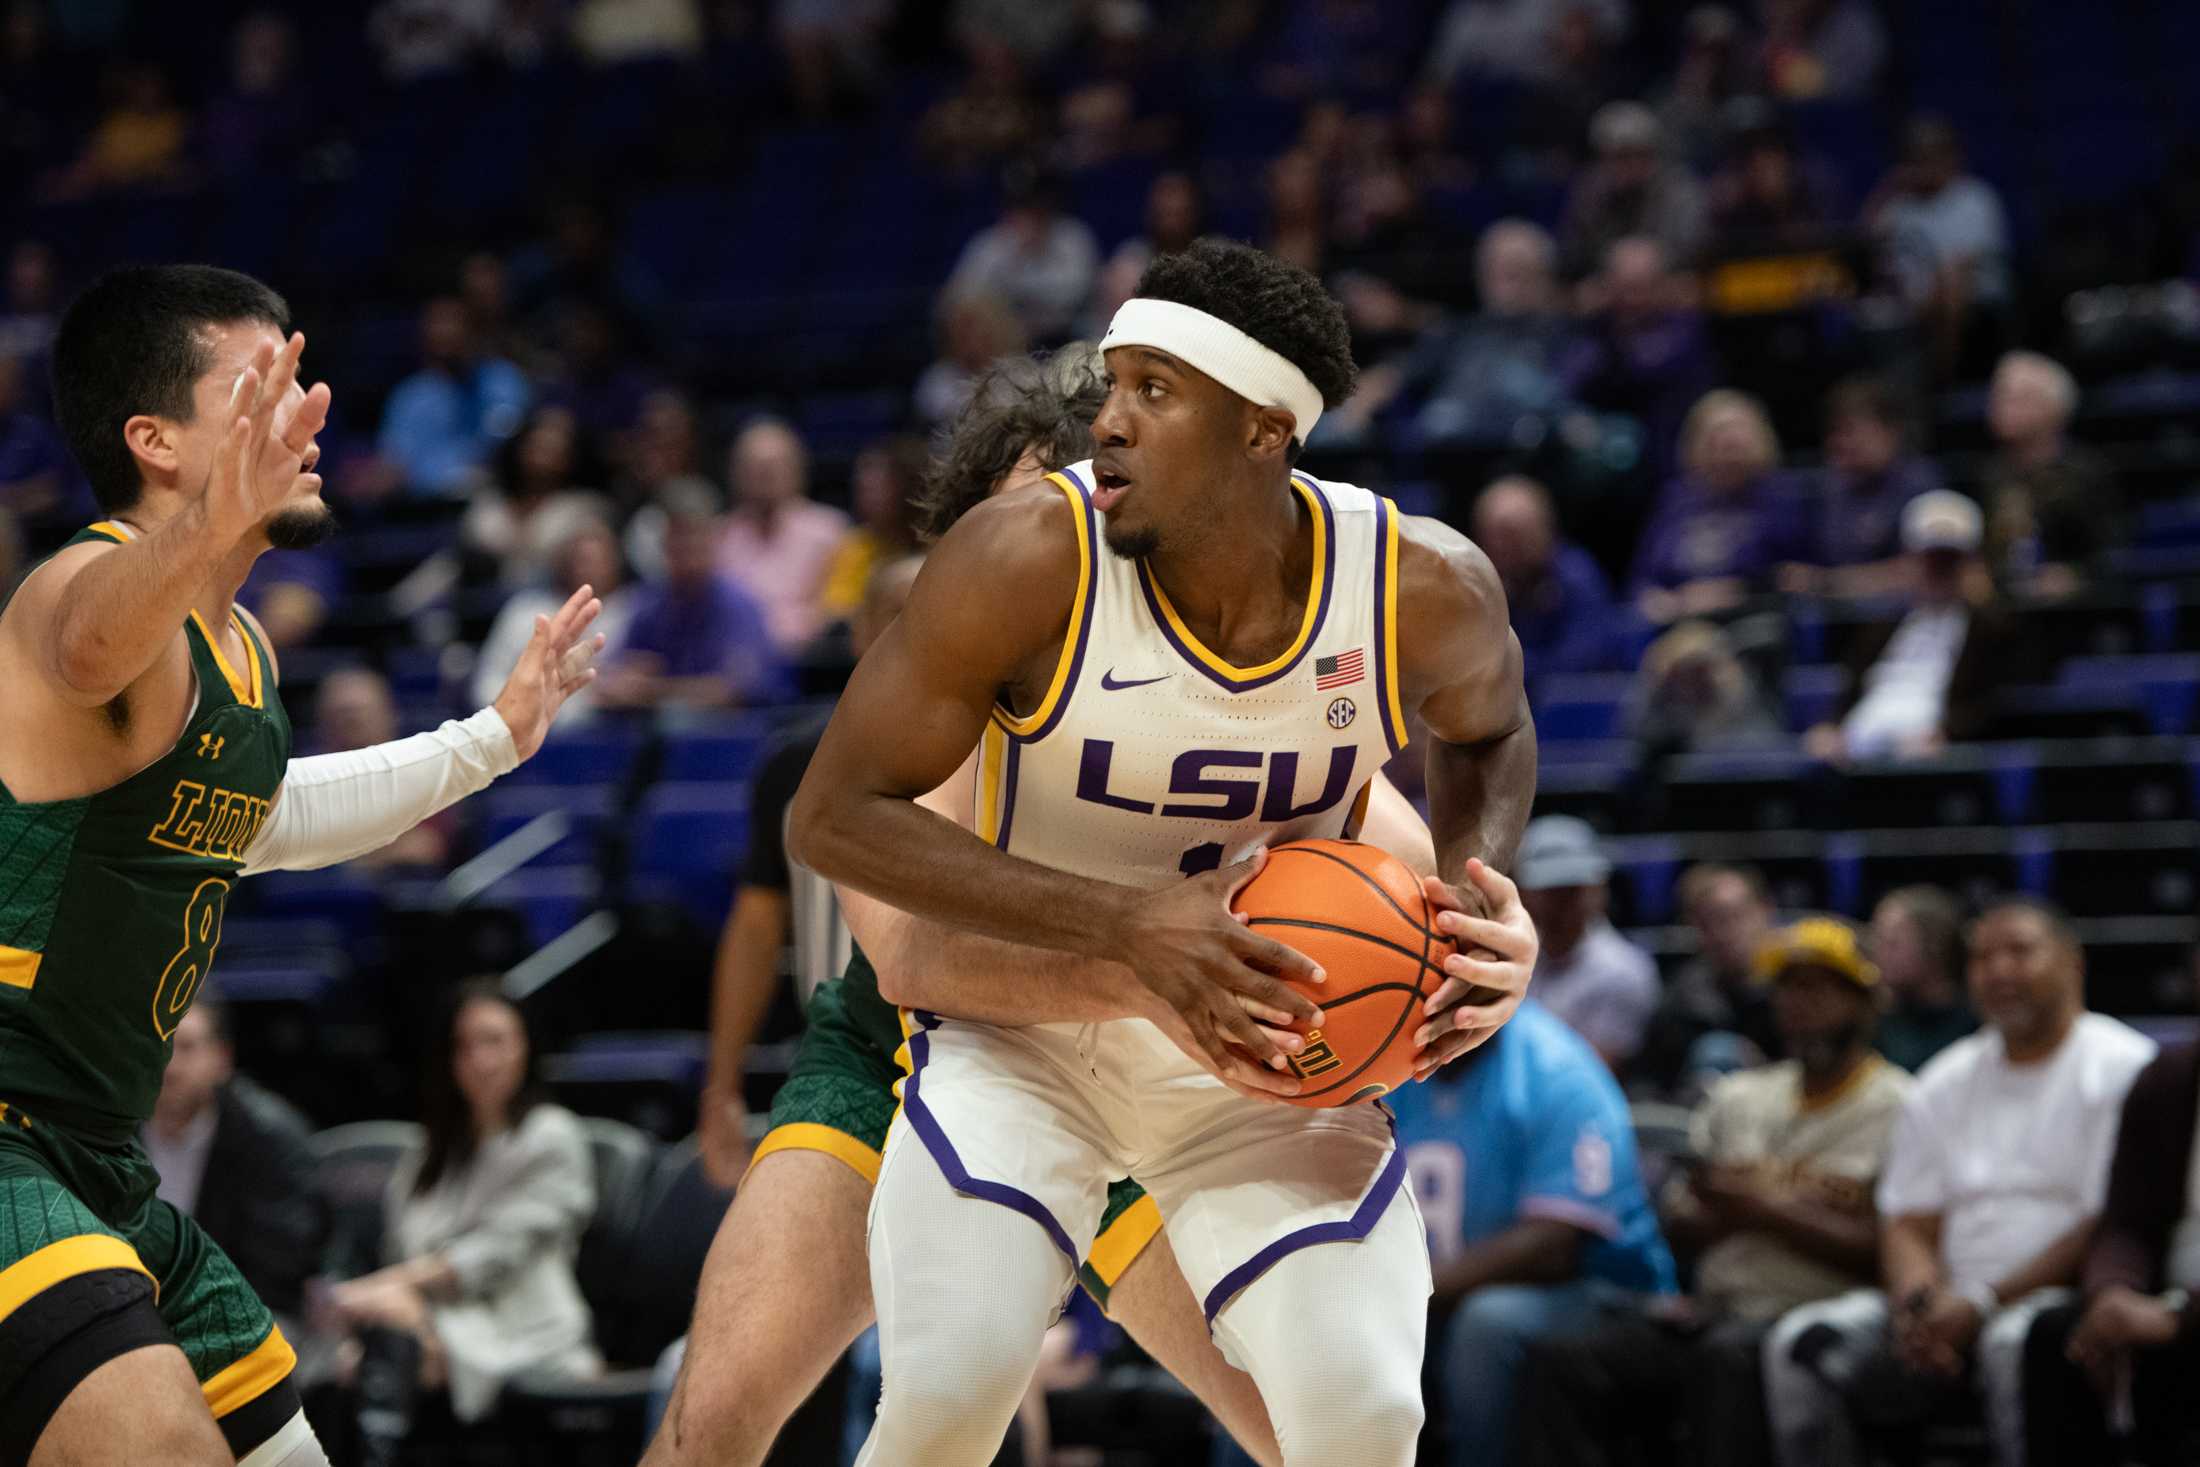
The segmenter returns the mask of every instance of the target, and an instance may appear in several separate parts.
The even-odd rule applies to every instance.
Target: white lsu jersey
[[[1024,717],[996,706],[979,748],[976,821],[978,834],[1020,858],[1093,878],[1151,888],[1241,859],[1258,845],[1357,833],[1373,776],[1406,741],[1396,664],[1397,511],[1388,501],[1363,488],[1292,476],[1312,523],[1312,575],[1303,619],[1293,642],[1273,659],[1253,667],[1236,667],[1204,646],[1180,618],[1146,565],[1107,552],[1091,494],[1090,464],[1082,462],[1050,477],[1075,513],[1082,554],[1076,602],[1055,674],[1040,704]]]

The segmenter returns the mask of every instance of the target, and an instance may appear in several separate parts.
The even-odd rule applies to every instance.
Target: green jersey
[[[104,791],[74,799],[26,804],[0,786],[0,1102],[109,1144],[125,1140],[153,1110],[175,1031],[215,961],[227,895],[285,777],[292,731],[272,683],[266,650],[239,617],[249,666],[233,668],[195,612],[184,628],[197,684],[196,705],[176,745],[152,764]],[[124,538],[104,524],[82,532],[69,543]]]

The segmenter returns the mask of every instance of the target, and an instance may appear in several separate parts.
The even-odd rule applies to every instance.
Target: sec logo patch
[[[1351,699],[1344,697],[1338,697],[1329,704],[1326,713],[1326,722],[1334,729],[1343,729],[1350,725],[1356,717],[1356,708]]]

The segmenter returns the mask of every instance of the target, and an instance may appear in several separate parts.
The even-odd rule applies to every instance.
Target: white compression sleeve
[[[238,1461],[238,1467],[329,1467],[329,1460],[301,1410],[273,1435]]]
[[[335,864],[380,848],[429,817],[514,769],[519,761],[509,729],[494,708],[485,708],[465,720],[448,721],[436,730],[354,751],[292,759],[272,812],[245,852],[243,875],[274,870],[308,870]]]

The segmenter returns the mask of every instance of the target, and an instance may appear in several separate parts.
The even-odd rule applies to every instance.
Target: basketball
[[[1273,846],[1264,870],[1239,891],[1231,906],[1260,934],[1297,949],[1322,965],[1326,983],[1293,985],[1323,1011],[1323,1023],[1289,1064],[1304,1088],[1289,1103],[1318,1108],[1344,1105],[1386,1094],[1412,1078],[1415,1033],[1423,1021],[1422,1004],[1445,981],[1441,963],[1456,950],[1452,939],[1438,932],[1419,878],[1407,865],[1371,844],[1322,838]]]

